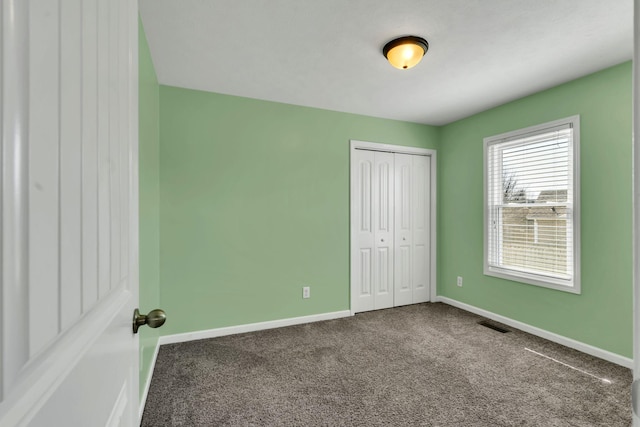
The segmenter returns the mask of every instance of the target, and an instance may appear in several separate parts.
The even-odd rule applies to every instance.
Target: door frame
[[[354,300],[355,286],[359,278],[359,271],[353,268],[354,262],[354,243],[357,239],[353,225],[356,221],[354,204],[358,202],[355,198],[356,190],[356,177],[355,150],[363,150],[385,152],[426,156],[431,158],[430,185],[430,256],[429,301],[433,302],[437,299],[436,268],[437,231],[436,227],[437,197],[437,152],[433,149],[422,148],[354,140],[350,140],[350,167],[349,171],[350,177],[350,248],[349,255],[350,277],[350,307],[351,315],[355,314]]]

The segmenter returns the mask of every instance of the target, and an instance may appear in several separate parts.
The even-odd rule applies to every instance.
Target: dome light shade
[[[405,36],[393,40],[389,42],[384,46],[383,51],[384,55],[392,66],[399,69],[408,69],[413,67],[419,63],[429,47],[428,41],[423,38],[414,36]]]

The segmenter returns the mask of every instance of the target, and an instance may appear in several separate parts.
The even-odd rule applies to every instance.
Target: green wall
[[[141,21],[139,27],[139,217],[140,273],[139,306],[142,312],[146,313],[152,309],[160,307],[159,292],[159,253],[160,249],[159,222],[159,179],[160,175],[159,164],[159,86]],[[140,393],[144,391],[151,362],[159,336],[158,330],[145,327],[139,330],[141,359],[140,370]]]
[[[162,242],[160,256],[161,302],[169,318],[161,333],[171,334],[345,310],[349,310],[349,140],[353,139],[436,149],[440,131],[435,127],[170,87],[160,86],[160,226]],[[311,299],[302,299],[302,285],[311,286]]]
[[[631,98],[632,90],[631,63],[625,63],[442,127],[439,154],[438,294],[628,357],[632,357],[632,229]],[[581,208],[582,294],[576,295],[483,275],[483,138],[505,132],[570,116],[577,114],[581,117],[580,165],[581,171]],[[464,276],[464,287],[456,287],[456,276]]]

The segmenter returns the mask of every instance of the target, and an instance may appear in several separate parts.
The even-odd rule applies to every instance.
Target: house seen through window
[[[576,293],[580,293],[579,272],[579,116],[564,119],[484,139],[485,177],[484,187],[485,201],[485,274]]]

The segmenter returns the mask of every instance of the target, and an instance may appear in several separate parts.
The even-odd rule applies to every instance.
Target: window
[[[484,274],[580,294],[579,265],[579,115],[568,118],[491,137],[484,139],[484,194],[485,206],[484,229],[485,244]]]

